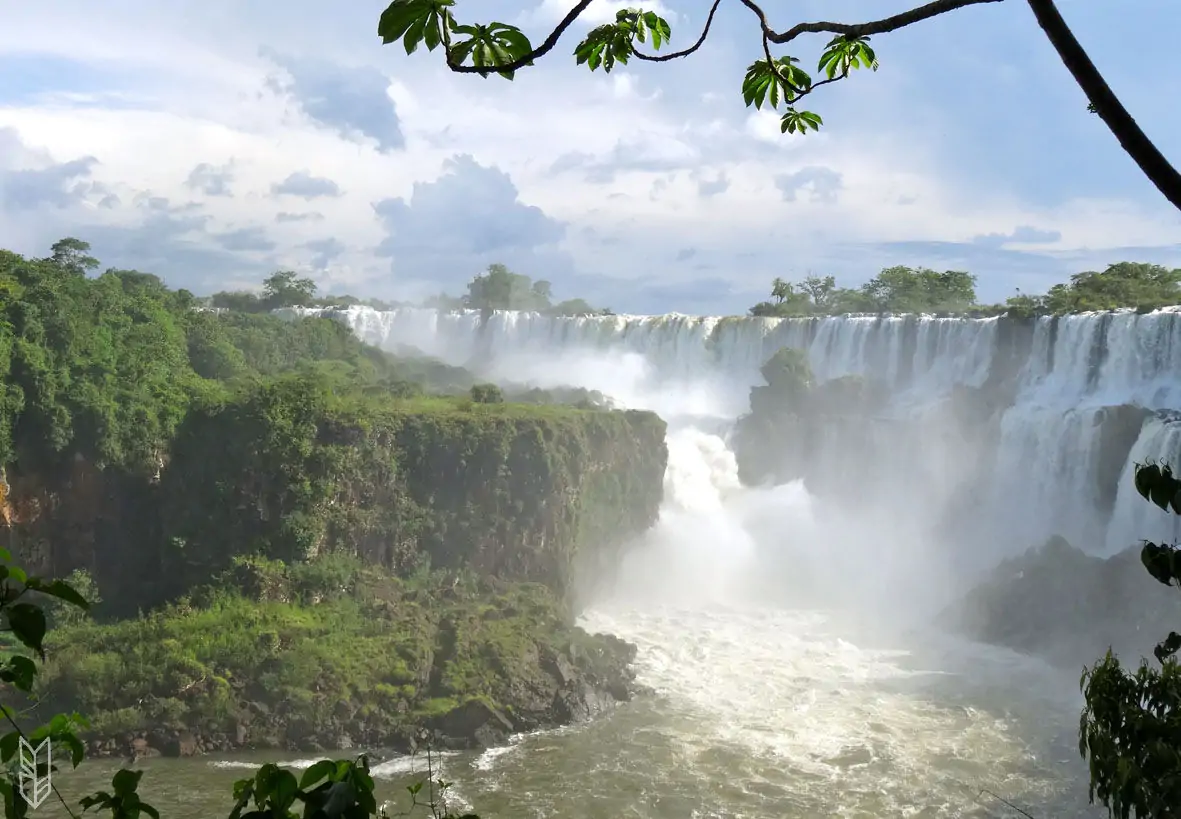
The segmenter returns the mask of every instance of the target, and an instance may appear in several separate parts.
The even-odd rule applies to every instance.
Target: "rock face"
[[[95,467],[81,460],[65,475],[22,474],[9,468],[0,542],[35,572],[59,577],[78,567],[94,570],[106,600],[123,602],[126,615],[173,597],[225,567],[235,555],[256,553],[290,562],[343,551],[402,574],[425,564],[438,568],[465,566],[482,575],[539,582],[566,593],[576,560],[583,551],[582,565],[612,565],[621,545],[656,522],[667,456],[664,421],[652,413],[511,405],[475,405],[443,400],[346,407],[309,383],[294,381],[265,385],[236,402],[193,409],[179,427],[158,482]]]
[[[1141,657],[1152,657],[1152,647],[1181,626],[1181,593],[1152,580],[1141,563],[1137,546],[1108,559],[1090,557],[1060,538],[1052,538],[1044,544],[998,566],[989,577],[943,614],[943,623],[965,636],[1044,658],[1056,664],[1076,668],[1096,662],[1110,646],[1123,660],[1134,663]]]

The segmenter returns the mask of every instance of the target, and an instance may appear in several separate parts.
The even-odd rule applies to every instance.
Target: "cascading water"
[[[555,318],[526,313],[494,312],[486,320],[476,311],[443,313],[412,307],[382,313],[364,307],[335,312],[363,339],[391,350],[406,344],[455,364],[479,363],[490,377],[534,381],[541,386],[578,385],[608,393],[625,405],[650,408],[669,418],[682,415],[735,417],[746,410],[748,387],[761,381],[757,368],[781,346],[804,348],[818,380],[858,374],[887,382],[893,398],[873,452],[848,452],[835,443],[827,455],[864,461],[876,494],[887,493],[891,505],[922,509],[933,519],[949,488],[973,494],[969,517],[961,517],[965,549],[988,565],[1059,532],[1085,551],[1102,555],[1139,541],[1144,530],[1162,525],[1150,507],[1124,503],[1114,512],[1110,498],[1126,492],[1123,477],[1137,432],[1165,442],[1144,417],[1111,409],[1134,406],[1150,411],[1181,410],[1181,314],[1172,308],[1145,314],[1127,312],[1038,319],[1027,337],[1005,340],[998,319],[836,317],[817,319],[714,318],[673,315]],[[937,416],[955,389],[984,387],[1012,383],[996,441],[977,448],[943,440],[934,448],[930,442],[947,433]],[[1177,460],[1181,451],[1155,451],[1147,439],[1134,452]],[[898,494],[908,484],[916,491],[909,499]],[[963,485],[969,474],[977,486]]]
[[[353,309],[333,312],[364,340],[392,350],[407,345],[498,379],[601,390],[626,406],[653,409],[670,421],[666,499],[659,523],[628,556],[616,594],[587,615],[587,625],[619,634],[640,646],[640,679],[661,694],[591,725],[528,738],[449,771],[485,815],[782,816],[1005,815],[979,793],[983,787],[1055,816],[1088,815],[1073,735],[1078,707],[1076,680],[1064,680],[1036,661],[907,629],[942,603],[965,567],[981,570],[1058,532],[1092,554],[1111,554],[1141,539],[1181,534],[1173,522],[1137,497],[1129,479],[1134,460],[1181,457],[1181,428],[1165,411],[1181,408],[1181,315],[1171,310],[1040,319],[1026,329],[994,319],[840,317],[792,320],[630,316],[553,318],[532,314]],[[818,380],[858,374],[886,382],[892,394],[861,451],[838,439],[823,441],[822,457],[859,462],[859,478],[835,497],[814,498],[800,482],[772,488],[742,488],[723,427],[743,411],[762,362],[783,346],[805,349]],[[946,421],[958,390],[983,392],[999,405],[999,424],[965,437]]]

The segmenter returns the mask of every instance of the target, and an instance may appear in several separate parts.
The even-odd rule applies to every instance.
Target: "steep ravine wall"
[[[970,549],[992,551],[986,564],[1059,533],[1091,554],[1113,554],[1149,533],[1179,535],[1175,521],[1161,521],[1141,505],[1126,479],[1133,460],[1153,457],[1181,463],[1181,438],[1173,414],[1181,408],[1181,314],[1173,308],[1142,314],[1132,311],[1034,319],[847,316],[805,319],[687,317],[678,315],[557,318],[525,313],[440,312],[410,307],[382,313],[365,307],[326,312],[349,325],[365,341],[392,349],[406,343],[452,363],[480,362],[491,375],[525,372],[534,361],[549,361],[542,380],[559,377],[614,395],[635,391],[639,380],[646,395],[694,394],[694,412],[734,418],[747,410],[749,388],[761,382],[757,368],[782,346],[804,349],[819,381],[855,374],[883,383],[890,398],[873,419],[875,440],[853,446],[834,439],[815,457],[858,461],[883,494],[883,504],[939,506],[945,522],[979,540]],[[607,366],[582,366],[589,360],[605,361]]]
[[[0,542],[34,572],[60,577],[79,566],[95,571],[108,602],[126,601],[129,612],[173,596],[225,568],[238,553],[293,560],[346,551],[404,574],[418,567],[469,568],[482,575],[540,582],[562,593],[570,590],[574,561],[581,551],[598,555],[588,565],[611,565],[615,551],[656,521],[667,454],[664,422],[654,414],[431,401],[377,403],[371,406],[337,406],[332,396],[295,381],[266,386],[243,400],[191,410],[175,436],[158,482],[98,468],[80,459],[62,475],[23,474],[13,466],[6,471]]]

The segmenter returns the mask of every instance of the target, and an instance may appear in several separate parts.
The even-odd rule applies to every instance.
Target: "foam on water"
[[[959,387],[981,387],[994,374],[1000,342],[997,321],[847,317],[811,321],[618,316],[559,320],[531,314],[354,309],[338,313],[365,340],[392,349],[408,343],[451,363],[480,367],[487,374],[545,386],[569,385],[597,389],[630,407],[654,409],[670,420],[665,500],[658,523],[634,545],[611,597],[584,615],[588,628],[616,633],[638,645],[639,680],[657,692],[589,725],[518,737],[508,746],[469,759],[449,772],[485,816],[1000,816],[997,803],[981,796],[982,787],[1058,816],[1087,816],[1081,764],[1072,745],[1077,724],[1078,686],[1035,660],[934,635],[918,627],[945,601],[956,562],[945,559],[951,544],[931,541],[931,524],[939,509],[963,493],[960,441],[915,437],[903,427],[884,425],[877,433],[875,457],[885,459],[856,492],[820,501],[800,481],[772,488],[743,488],[723,420],[742,412],[759,367],[781,345],[804,348],[819,379],[857,374],[884,378],[892,386],[896,415],[920,435],[938,436],[939,403]],[[993,465],[996,490],[978,504],[1010,503],[1006,520],[987,521],[991,532],[1015,535],[995,544],[991,562],[1034,543],[1044,533],[1067,528],[1094,552],[1140,529],[1149,510],[1124,497],[1124,485],[1112,514],[1079,518],[1077,497],[1088,486],[1100,445],[1094,424],[1096,410],[1119,403],[1137,403],[1155,410],[1181,402],[1181,325],[1175,312],[1038,321],[1017,375],[1018,397],[1001,422],[1001,451]],[[1144,426],[1137,452],[1181,446],[1174,427],[1163,417]],[[1023,492],[1006,495],[1000,489],[1020,478]],[[858,458],[836,441],[833,457]]]

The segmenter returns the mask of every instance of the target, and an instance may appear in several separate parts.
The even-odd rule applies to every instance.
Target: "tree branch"
[[[1144,133],[1116,96],[1071,31],[1052,0],[1027,0],[1038,22],[1063,62],[1087,97],[1096,112],[1107,125],[1127,154],[1133,159],[1144,174],[1175,207],[1181,210],[1181,174],[1169,162]]]
[[[967,6],[985,3],[1003,2],[1003,0],[937,0],[890,17],[866,23],[850,24],[828,22],[800,23],[784,32],[776,32],[770,28],[764,12],[754,0],[739,0],[758,16],[766,38],[776,44],[782,45],[806,33],[827,33],[843,35],[850,37],[861,37],[890,32]]]
[[[451,70],[457,73],[475,73],[486,74],[513,71],[529,65],[537,58],[545,55],[554,48],[563,34],[589,6],[593,0],[580,0],[567,14],[541,45],[519,59],[503,65],[478,67],[454,63],[449,52],[445,53],[446,63]]]
[[[701,35],[693,45],[681,51],[660,55],[648,55],[637,51],[632,53],[638,59],[650,62],[664,62],[690,55],[696,51],[704,44],[709,32],[717,10],[720,5],[721,0],[714,0]]]
[[[1000,2],[1004,0],[938,0],[891,17],[866,23],[850,24],[827,22],[801,23],[782,33],[778,33],[771,29],[762,8],[753,0],[739,0],[758,17],[766,39],[777,44],[786,43],[805,33],[828,33],[861,36],[890,32],[933,17],[971,5]],[[483,66],[465,65],[453,62],[450,53],[445,54],[447,67],[455,73],[478,73],[484,75],[518,70],[529,65],[552,50],[565,32],[589,6],[592,0],[580,0],[564,17],[541,45],[516,60],[495,66]],[[682,51],[658,56],[632,52],[639,59],[652,62],[663,62],[690,55],[699,49],[704,43],[721,0],[714,1],[701,36],[693,46]]]

